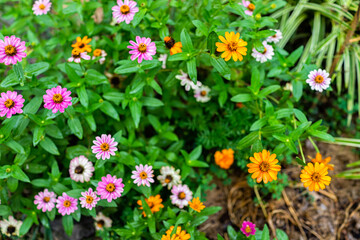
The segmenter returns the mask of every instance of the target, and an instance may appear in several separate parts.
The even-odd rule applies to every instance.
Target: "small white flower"
[[[87,52],[80,53],[80,52],[75,49],[73,49],[72,54],[72,55],[68,60],[68,62],[72,62],[79,63],[81,62],[81,59],[88,60],[92,59],[91,58],[88,54],[87,56]]]
[[[160,54],[160,57],[157,59],[162,62],[162,69],[165,69],[166,67],[166,63],[168,55],[166,54]]]
[[[272,57],[274,54],[274,50],[272,46],[266,43],[268,42],[265,41],[263,42],[264,50],[263,52],[258,52],[254,47],[252,51],[252,55],[256,60],[257,61],[262,63],[272,59]]]
[[[286,85],[282,88],[285,90],[287,90],[293,92],[293,87],[291,83],[290,82],[286,83]]]
[[[86,158],[86,157],[81,155],[81,156],[75,158],[71,160],[69,168],[69,172],[71,179],[77,182],[88,182],[92,176],[95,169],[94,168],[93,163]]]
[[[92,58],[92,60],[96,59],[98,57],[102,57],[98,60],[100,64],[103,64],[105,61],[107,54],[104,50],[97,49],[93,51],[95,52],[93,53],[94,55]]]
[[[185,86],[185,90],[188,91],[190,91],[190,89],[196,89],[196,88],[201,86],[203,84],[199,81],[197,81],[196,85],[188,76],[188,74],[184,73],[181,69],[180,71],[180,75],[176,75],[175,78],[181,81],[181,83],[180,81],[181,86]]]
[[[212,90],[208,87],[203,85],[194,90],[194,97],[195,97],[197,102],[201,102],[204,103],[208,102],[211,98],[209,96],[209,92]]]
[[[309,73],[308,78],[306,81],[310,86],[312,90],[315,90],[321,92],[324,90],[326,90],[330,85],[331,80],[329,77],[329,72],[328,74],[325,70],[319,69],[318,70],[314,70]]]
[[[2,233],[9,237],[14,236],[19,236],[19,231],[22,224],[22,221],[15,220],[13,216],[9,216],[8,220],[3,219],[5,220],[0,221],[0,225],[1,231]]]
[[[103,230],[105,226],[105,228],[110,228],[112,225],[112,220],[108,217],[107,217],[101,212],[99,212],[94,219],[95,220],[94,223],[96,230]]]
[[[158,175],[157,179],[161,182],[162,186],[167,186],[167,187],[169,190],[174,186],[178,185],[182,183],[179,169],[175,170],[175,168],[173,167],[165,166],[160,169],[160,171],[161,175]]]
[[[274,42],[272,43],[276,43],[278,42],[283,38],[282,33],[280,30],[272,29],[269,30],[277,31],[275,32],[277,33],[272,36],[269,36],[266,41],[269,43]]]

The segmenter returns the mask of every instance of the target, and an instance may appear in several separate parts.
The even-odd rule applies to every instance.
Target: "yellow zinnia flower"
[[[220,152],[221,151],[216,151],[215,156],[214,154],[215,162],[220,168],[226,169],[229,169],[233,163],[234,161],[234,151],[230,148],[228,149],[224,149]]]
[[[182,43],[180,42],[175,42],[175,41],[172,37],[166,36],[164,39],[165,45],[170,51],[170,55],[173,55],[177,53],[181,53],[182,51]]]
[[[318,162],[319,163],[323,163],[328,169],[329,170],[334,170],[334,166],[333,164],[329,164],[330,160],[331,162],[331,157],[327,157],[324,159],[322,159],[322,155],[319,153],[317,153],[315,159],[311,159],[312,162],[314,163]]]
[[[331,181],[331,177],[327,176],[328,172],[327,170],[328,168],[322,163],[315,162],[315,166],[313,163],[308,163],[301,172],[300,179],[301,177],[301,182],[305,183],[304,184],[304,188],[309,187],[309,191],[319,191],[319,189],[325,189],[325,185],[329,185]]]
[[[270,154],[270,152],[264,149],[263,151],[258,153],[254,153],[254,157],[250,157],[250,160],[252,163],[247,164],[248,170],[249,173],[253,173],[252,174],[251,178],[256,179],[257,183],[260,183],[262,180],[266,185],[266,183],[271,182],[274,180],[277,180],[277,173],[281,170],[281,166],[275,164],[279,162],[276,158],[276,154]]]
[[[199,197],[195,198],[193,198],[192,201],[190,201],[188,202],[190,207],[191,208],[196,211],[199,212],[201,212],[205,207],[201,201],[200,202]]]
[[[82,39],[79,37],[76,38],[76,43],[71,45],[75,50],[76,48],[79,52],[83,53],[84,52],[89,52],[89,54],[92,50],[91,47],[92,46],[87,44],[90,43],[92,39],[86,36]]]
[[[147,199],[145,199],[145,200],[149,207],[152,213],[154,213],[160,211],[160,208],[164,208],[163,204],[162,203],[162,199],[160,195],[159,194],[154,197],[155,196],[151,196]],[[139,209],[143,209],[142,205],[142,201],[138,199],[137,204],[141,206]],[[146,217],[145,211],[142,212],[143,216]]]
[[[241,39],[239,39],[241,34],[232,32],[231,33],[227,32],[225,34],[225,39],[223,36],[219,36],[219,38],[222,42],[223,43],[217,42],[216,44],[218,53],[219,52],[223,52],[221,56],[221,57],[225,59],[225,61],[229,61],[231,57],[232,57],[234,61],[238,61],[236,60],[242,61],[244,56],[246,55],[247,49],[245,46],[247,46],[247,42]]]
[[[187,231],[184,230],[182,231],[180,226],[178,226],[175,233],[171,235],[172,232],[174,228],[174,226],[171,226],[169,230],[166,231],[166,235],[163,235],[161,239],[162,240],[186,240],[190,239],[191,235],[185,232]]]

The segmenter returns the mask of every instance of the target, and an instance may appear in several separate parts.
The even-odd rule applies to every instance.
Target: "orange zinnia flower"
[[[199,197],[195,198],[193,198],[192,201],[190,201],[188,202],[190,207],[191,208],[196,211],[199,212],[201,212],[205,207],[201,201],[200,202]]]
[[[234,61],[238,61],[236,60],[242,61],[244,56],[247,54],[247,48],[244,46],[247,46],[247,42],[241,39],[239,39],[241,34],[232,32],[231,33],[227,32],[225,34],[225,39],[223,36],[219,36],[219,38],[222,42],[223,43],[217,42],[216,44],[218,53],[219,52],[223,52],[221,56],[221,57],[225,59],[225,61],[229,61],[232,57]]]
[[[175,41],[172,37],[166,36],[164,39],[165,44],[168,49],[170,49],[170,55],[174,55],[174,54],[182,52],[182,43],[180,42],[175,42]]]
[[[84,52],[89,52],[89,54],[92,50],[91,47],[92,46],[87,44],[90,43],[92,39],[86,36],[82,39],[79,37],[76,38],[76,43],[71,45],[75,50],[76,48],[79,52],[83,53]]]
[[[215,156],[214,154],[215,162],[220,168],[226,169],[229,169],[233,163],[234,161],[234,151],[230,148],[228,149],[224,149],[220,152],[221,151],[216,151]]]
[[[152,213],[154,213],[160,211],[160,208],[164,208],[164,205],[163,207],[161,196],[159,194],[154,197],[155,196],[151,196],[147,199],[145,199],[145,200],[149,207]],[[143,210],[142,203],[142,201],[138,199],[137,204],[141,206],[139,209]],[[145,211],[142,212],[143,216],[146,217]]]
[[[312,162],[314,163],[318,162],[319,163],[323,163],[328,169],[329,170],[334,170],[334,166],[333,164],[329,164],[330,160],[331,162],[331,157],[327,157],[324,159],[322,159],[322,155],[319,153],[317,153],[315,159],[311,159]]]
[[[178,226],[174,234],[171,234],[174,228],[174,226],[171,226],[169,230],[166,231],[166,235],[163,235],[161,239],[162,240],[187,240],[191,238],[191,235],[185,232],[187,231],[183,230],[182,230],[180,226]]]
[[[271,182],[274,180],[277,180],[277,173],[281,170],[281,166],[275,164],[279,162],[276,158],[276,154],[270,154],[270,152],[264,149],[263,151],[258,153],[254,153],[254,157],[250,157],[250,160],[252,163],[247,164],[248,170],[249,173],[253,173],[252,174],[251,178],[256,179],[257,183],[260,183],[262,180],[266,185],[266,183]]]
[[[308,163],[301,172],[300,179],[301,177],[301,182],[305,183],[304,184],[304,187],[309,187],[309,191],[319,191],[319,189],[325,189],[325,185],[329,185],[331,181],[331,177],[327,176],[328,172],[327,170],[328,168],[322,163],[320,163],[316,162],[315,164],[311,163]]]

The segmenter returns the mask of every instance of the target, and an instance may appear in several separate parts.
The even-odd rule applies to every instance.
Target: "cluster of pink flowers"
[[[264,51],[262,52],[257,51],[254,47],[252,50],[252,55],[258,62],[263,63],[269,60],[271,60],[274,55],[274,50],[273,46],[268,43],[277,43],[283,38],[282,35],[281,31],[279,30],[269,29],[276,32],[274,35],[270,36],[264,41],[262,42],[264,49]]]

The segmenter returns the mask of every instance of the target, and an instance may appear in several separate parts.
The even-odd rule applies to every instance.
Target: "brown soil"
[[[267,199],[265,205],[267,217],[265,217],[259,205],[255,205],[253,200],[255,197],[254,190],[248,186],[246,181],[245,176],[232,176],[232,185],[224,186],[220,180],[215,180],[217,188],[208,192],[207,197],[206,206],[223,206],[222,210],[218,213],[210,217],[208,221],[201,226],[200,230],[206,232],[208,239],[217,239],[216,235],[219,233],[227,239],[226,229],[228,225],[232,225],[238,232],[243,220],[253,221],[261,230],[265,223],[268,225],[273,236],[276,228],[281,229],[286,232],[291,240],[318,240],[355,240],[360,239],[360,180],[346,180],[333,177],[330,186],[323,191],[315,192],[310,192],[302,187],[299,177],[301,169],[300,166],[292,165],[281,169],[288,174],[290,186],[285,189],[282,193],[282,198],[278,200]],[[346,169],[346,164],[356,161],[359,159],[351,148],[335,145],[320,143],[319,148],[323,156],[332,156],[331,163],[335,165],[335,169],[329,173],[332,176]],[[307,142],[305,152],[305,156],[315,156],[316,152]]]

